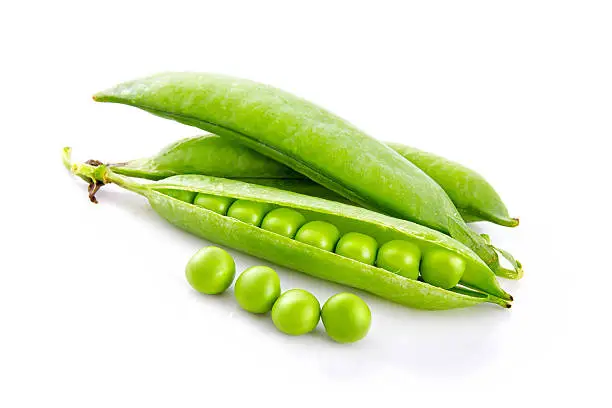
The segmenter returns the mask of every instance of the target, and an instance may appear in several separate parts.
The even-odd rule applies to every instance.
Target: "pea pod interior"
[[[172,176],[171,177],[150,185],[149,189],[166,195],[178,196],[171,191],[187,191],[268,204],[270,209],[277,207],[289,208],[299,211],[307,221],[325,221],[337,227],[342,235],[353,231],[373,237],[380,245],[393,240],[403,240],[413,243],[425,254],[435,249],[442,248],[460,256],[466,263],[466,269],[461,280],[462,285],[479,290],[503,299],[510,300],[510,296],[500,288],[495,276],[479,257],[468,248],[447,236],[422,226],[357,207],[266,187],[236,181],[196,175]],[[274,237],[278,240],[286,240],[290,247],[305,245],[287,237]],[[209,211],[205,209],[191,208],[190,211]],[[268,232],[256,227],[259,233],[264,234]],[[356,262],[342,257],[345,262]],[[171,222],[181,221],[175,218]],[[171,198],[170,201],[181,201]],[[367,290],[367,286],[359,288]],[[334,257],[341,257],[335,253]]]

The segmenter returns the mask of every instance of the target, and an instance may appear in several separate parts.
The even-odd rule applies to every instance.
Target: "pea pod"
[[[480,236],[469,228],[448,196],[437,183],[416,166],[389,147],[364,133],[348,122],[307,101],[275,88],[250,81],[220,75],[193,73],[165,73],[142,79],[124,83],[94,96],[95,101],[120,103],[140,108],[153,114],[206,130],[242,144],[287,166],[363,207],[420,224],[447,234],[469,247],[498,275],[518,278],[522,269],[517,261],[511,271],[500,265],[498,252]]]
[[[316,277],[367,291],[398,303],[416,308],[437,310],[464,307],[487,302],[509,307],[512,297],[500,288],[493,274],[477,255],[465,246],[441,233],[407,221],[397,219],[362,208],[272,188],[245,183],[238,181],[198,175],[175,176],[152,183],[142,183],[114,173],[106,166],[94,166],[87,164],[70,164],[69,149],[65,151],[64,161],[74,174],[90,182],[94,187],[90,189],[90,197],[101,184],[113,183],[146,197],[155,211],[171,223],[195,235]],[[169,191],[192,192],[191,196],[202,194],[260,203],[265,207],[287,208],[298,212],[308,221],[327,222],[336,226],[342,233],[355,232],[368,235],[380,243],[401,239],[418,246],[423,253],[435,250],[445,250],[464,260],[466,268],[461,281],[462,286],[447,290],[416,280],[304,243],[292,238],[181,200],[174,197],[187,197],[187,194],[168,194]]]
[[[234,141],[211,134],[183,139],[168,146],[152,157],[116,164],[111,167],[118,174],[156,180],[180,174],[198,174],[229,178],[240,179],[257,184],[262,184],[343,202],[349,202],[338,194],[315,183],[289,168]],[[494,188],[478,173],[457,163],[433,154],[400,144],[388,143],[386,144],[422,170],[441,186],[451,199],[464,219],[469,222],[485,220],[509,227],[518,226],[518,219],[509,217],[507,208]]]

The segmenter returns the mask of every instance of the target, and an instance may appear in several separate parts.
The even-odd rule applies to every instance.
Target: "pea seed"
[[[198,193],[193,202],[194,205],[208,209],[222,215],[226,214],[230,205],[234,202],[234,198],[223,197],[200,193]]]
[[[236,299],[241,308],[252,313],[266,313],[271,310],[274,303],[280,295],[280,280],[277,274],[273,269],[266,266],[254,266],[247,269],[240,275],[235,284],[234,293]]]
[[[264,216],[272,207],[269,203],[241,200],[237,200],[232,204],[227,212],[227,216],[234,218],[251,225],[258,226],[260,225]]]
[[[337,245],[335,251],[338,254],[370,265],[374,264],[374,259],[375,261],[378,244],[375,239],[367,235],[355,232],[350,232],[342,236]]]
[[[432,285],[445,289],[450,289],[458,284],[466,268],[466,263],[464,259],[448,251],[435,249],[424,254],[421,267],[421,275],[424,281]]]
[[[264,218],[261,225],[261,228],[290,238],[293,238],[300,227],[307,222],[306,221],[305,217],[297,211],[287,208],[277,208],[268,213]]]
[[[332,224],[322,221],[311,221],[302,226],[297,233],[295,237],[295,240],[329,251],[333,251],[334,247],[340,236],[339,230]]]
[[[305,290],[297,289],[293,289],[285,292],[280,296],[273,306],[271,315],[274,325],[282,332],[291,335],[300,335],[308,333],[315,329],[319,321],[320,315],[320,305],[315,296]]]
[[[160,190],[162,193],[179,200],[185,202],[189,203],[193,203],[193,201],[197,193],[195,192],[184,190],[166,189],[168,190]]]
[[[191,258],[187,264],[185,271],[187,280],[193,288],[199,292],[207,294],[218,294],[223,292],[232,284],[235,274],[235,264],[231,255],[221,248],[210,246],[201,249]]]
[[[382,245],[378,253],[376,264],[379,267],[411,279],[417,279],[419,275],[419,267],[421,255],[420,249],[415,245],[407,241],[401,240],[393,240]]]
[[[321,312],[321,317],[327,333],[334,341],[341,343],[350,343],[355,342],[365,337],[369,330],[371,323],[371,313],[369,307],[362,299],[355,295],[350,293],[339,293],[329,298],[325,303]]]

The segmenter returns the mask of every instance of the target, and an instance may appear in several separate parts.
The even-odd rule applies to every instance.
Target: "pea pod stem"
[[[126,177],[115,174],[106,165],[95,166],[85,163],[70,163],[70,149],[64,151],[64,164],[74,174],[90,183],[108,184],[113,183],[146,197],[156,212],[178,227],[209,240],[308,274],[312,276],[364,290],[401,304],[422,309],[437,310],[469,306],[485,302],[496,304],[506,308],[510,307],[510,302],[492,294],[457,287],[452,290],[446,290],[341,256],[215,212],[177,199],[162,192],[170,189],[266,202],[274,205],[296,209],[309,216],[313,214],[322,219],[335,220],[344,231],[356,229],[380,237],[384,236],[388,239],[403,237],[418,241],[427,248],[432,247],[448,248],[468,260],[472,276],[476,273],[490,273],[481,260],[466,247],[440,233],[406,221],[396,219],[360,208],[279,190],[222,179],[200,176],[177,176],[155,183],[142,184]]]

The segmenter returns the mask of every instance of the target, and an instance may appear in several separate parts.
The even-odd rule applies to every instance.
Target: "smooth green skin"
[[[212,195],[200,193],[196,195],[193,201],[194,205],[208,209],[222,215],[226,215],[230,206],[234,201],[233,199],[225,197],[220,197]]]
[[[193,203],[194,200],[197,194],[197,193],[190,191],[181,190],[173,189],[169,189],[164,191],[164,193],[168,195],[181,201],[183,201],[189,203]]]
[[[297,211],[287,208],[278,208],[269,212],[264,218],[261,225],[262,229],[276,233],[293,239],[299,228],[306,223],[305,217]]]
[[[386,144],[421,169],[442,187],[467,222],[486,220],[506,227],[515,227],[519,225],[519,219],[510,217],[507,208],[499,195],[488,181],[479,173],[460,164],[437,155],[404,145],[395,143]]]
[[[277,274],[273,269],[266,266],[254,266],[245,270],[239,277],[236,282],[234,289],[234,294],[237,301],[241,308],[249,312],[259,314],[266,313],[272,309],[274,302],[280,297],[280,280]]]
[[[277,329],[286,334],[296,336],[308,333],[315,329],[320,319],[320,304],[314,295],[302,289],[292,289],[283,293],[274,304],[271,315],[273,322]]]
[[[377,255],[378,244],[375,239],[367,235],[356,232],[349,232],[341,237],[336,246],[335,252],[340,255],[371,265],[373,265]]]
[[[336,226],[324,221],[311,221],[300,228],[295,236],[295,240],[328,251],[334,251],[335,246],[340,237],[340,232]]]
[[[124,83],[93,96],[95,101],[119,103],[137,107],[158,116],[203,129],[237,142],[285,165],[362,206],[435,229],[449,235],[472,249],[494,272],[511,276],[519,276],[522,270],[519,263],[513,264],[514,270],[507,270],[500,265],[498,251],[475,232],[469,228],[448,196],[436,182],[416,166],[389,147],[366,134],[351,124],[316,105],[276,88],[251,81],[222,75],[190,72],[168,72]]]
[[[219,294],[227,290],[234,280],[235,274],[235,264],[231,255],[221,248],[210,246],[201,249],[193,255],[186,265],[185,273],[188,282],[197,292],[208,294]]]
[[[394,240],[386,243],[380,247],[375,264],[379,267],[398,274],[407,278],[414,279],[418,279],[421,254],[419,247],[409,242],[402,240]]]
[[[370,328],[371,322],[371,313],[369,307],[362,299],[355,295],[350,293],[339,293],[329,298],[325,303],[321,311],[321,317],[327,333],[334,341],[341,343],[352,343],[363,339],[367,334]]]
[[[421,276],[424,281],[432,285],[446,289],[450,289],[458,284],[466,268],[466,264],[463,259],[445,250],[434,250],[424,254],[421,266]]]
[[[273,207],[266,203],[242,200],[236,200],[230,207],[227,212],[227,216],[237,219],[241,221],[255,226],[259,226],[267,212]]]
[[[181,174],[197,174],[240,179],[257,184],[265,185],[343,202],[349,202],[345,198],[308,179],[288,167],[231,140],[210,134],[179,140],[150,158],[129,161],[111,166],[112,170],[119,174],[155,180]],[[518,220],[509,216],[506,206],[492,186],[478,173],[460,164],[428,152],[400,144],[385,143],[390,147],[417,166],[441,186],[454,203],[464,220],[471,222],[484,220],[506,226],[513,227],[518,225]]]
[[[419,225],[353,206],[289,192],[231,180],[195,175],[177,176],[155,183],[143,183],[117,175],[104,166],[95,167],[70,161],[70,149],[65,147],[63,158],[65,166],[78,177],[93,182],[113,183],[146,197],[155,211],[165,219],[179,228],[208,240],[310,275],[325,280],[364,290],[403,305],[420,309],[439,310],[466,307],[486,302],[494,303],[506,308],[510,307],[510,303],[499,298],[512,298],[500,288],[495,277],[478,256],[465,246],[443,234]],[[414,243],[423,251],[434,249],[446,249],[465,259],[467,266],[461,284],[481,290],[486,293],[460,288],[444,290],[423,282],[412,280],[376,267],[364,264],[268,231],[175,199],[159,192],[169,188],[175,188],[248,200],[260,200],[299,211],[309,219],[314,218],[329,221],[344,231],[358,231],[371,236],[379,242],[401,239]]]

